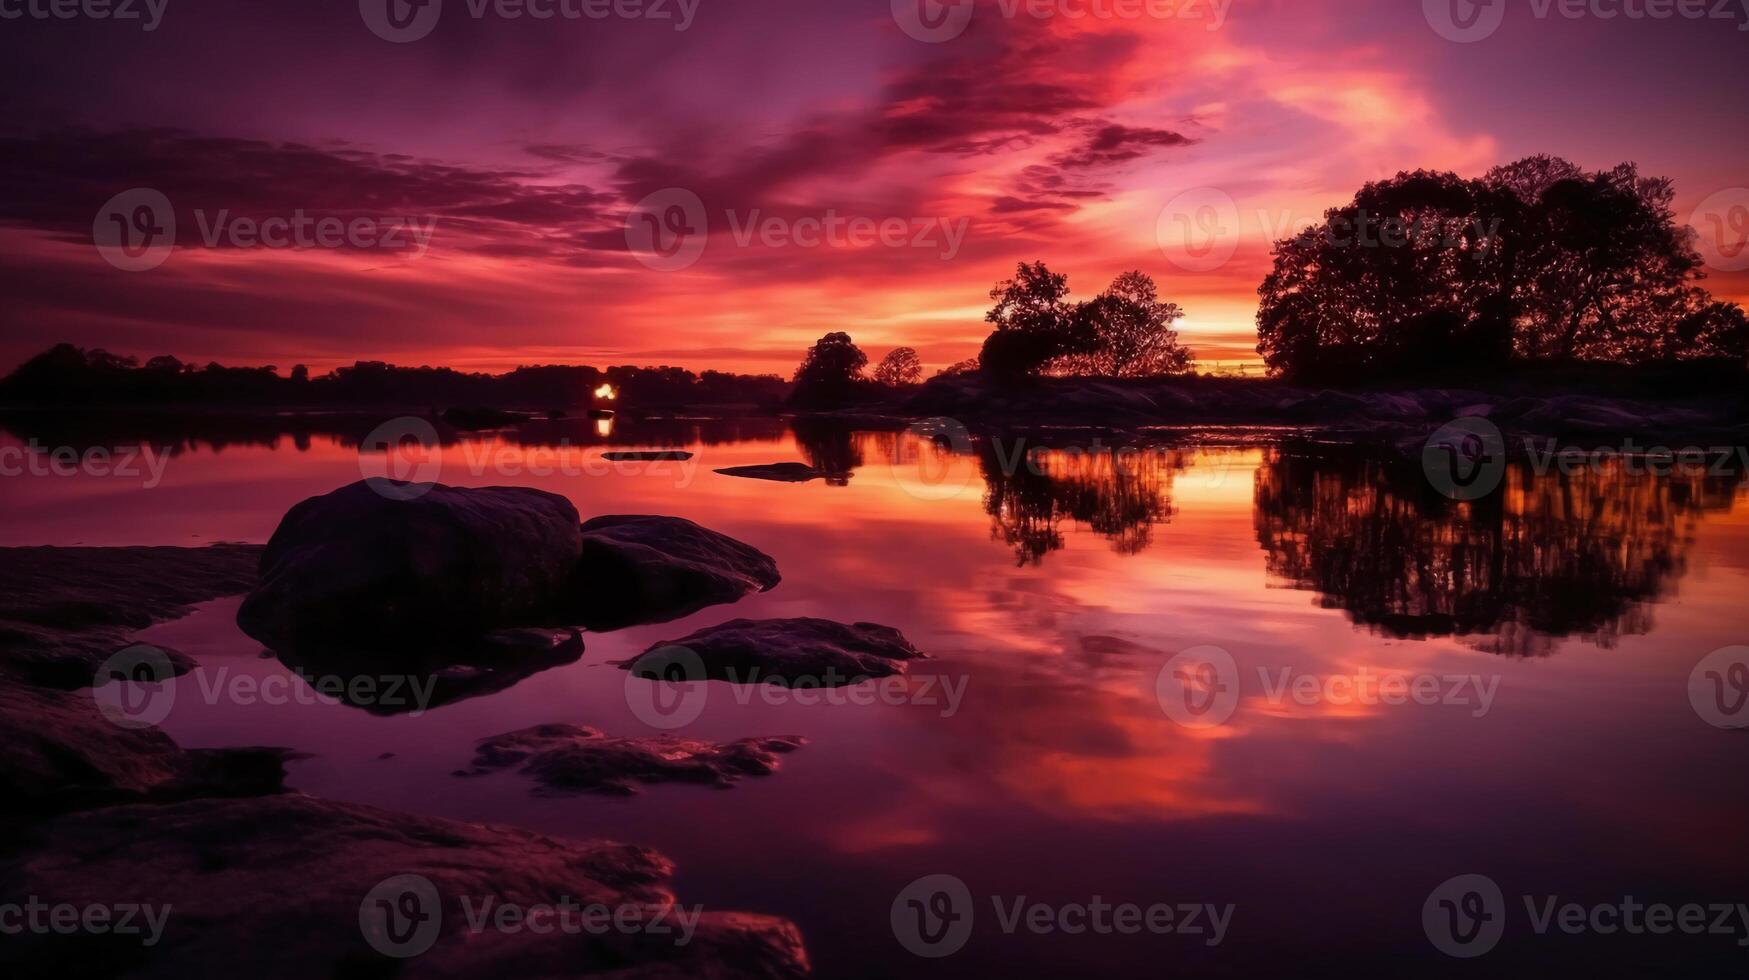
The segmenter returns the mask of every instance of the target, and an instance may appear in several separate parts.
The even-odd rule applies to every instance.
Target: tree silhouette
[[[1274,373],[1301,380],[1348,380],[1453,371],[1476,373],[1520,359],[1591,360],[1637,363],[1656,358],[1717,357],[1749,359],[1749,339],[1739,307],[1716,303],[1694,283],[1702,276],[1689,229],[1675,224],[1669,180],[1640,176],[1632,163],[1591,174],[1560,158],[1537,156],[1496,168],[1477,180],[1422,170],[1364,186],[1348,206],[1327,211],[1322,222],[1276,244],[1274,267],[1259,289],[1258,349]]]
[[[1172,325],[1184,314],[1178,305],[1160,300],[1154,279],[1138,270],[1118,275],[1106,292],[1074,309],[1082,325],[1076,333],[1092,339],[1084,353],[1065,356],[1055,368],[1063,373],[1113,377],[1142,377],[1189,372],[1193,363],[1192,352],[1180,345]]]
[[[894,349],[885,356],[874,371],[874,381],[889,387],[899,387],[917,384],[922,379],[923,367],[917,353],[913,348],[901,346]]]
[[[841,403],[854,397],[867,382],[862,373],[868,362],[866,354],[854,344],[850,336],[843,332],[832,332],[823,336],[809,349],[794,375],[795,387],[791,400],[798,404],[821,406]]]
[[[1188,371],[1192,363],[1191,353],[1180,345],[1172,324],[1183,315],[1178,305],[1160,300],[1154,280],[1138,270],[1121,274],[1102,295],[1080,304],[1069,304],[1067,276],[1050,272],[1043,262],[1019,265],[1015,278],[998,283],[989,295],[997,303],[985,316],[996,328],[986,339],[979,361],[984,371],[1004,379],[1043,374],[1139,377]]]
[[[1050,272],[1041,260],[1031,264],[1019,263],[1015,278],[996,283],[989,295],[996,302],[985,318],[996,327],[985,340],[979,360],[983,370],[999,378],[1011,379],[1038,374],[1064,356],[1087,352],[1090,342],[1067,299],[1067,276]]]

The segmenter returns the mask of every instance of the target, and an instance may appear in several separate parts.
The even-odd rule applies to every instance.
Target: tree
[[[1693,284],[1701,277],[1699,257],[1689,245],[1690,231],[1674,222],[1670,181],[1640,176],[1632,163],[1591,174],[1560,158],[1535,156],[1493,169],[1478,180],[1422,170],[1364,186],[1348,206],[1327,211],[1322,222],[1276,244],[1274,267],[1259,289],[1258,348],[1273,373],[1300,380],[1344,380],[1456,371],[1478,374],[1518,358],[1638,363],[1652,359],[1749,354],[1730,308],[1713,308],[1711,298]]]
[[[1512,244],[1501,241],[1503,214],[1517,207],[1510,195],[1491,193],[1482,183],[1447,174],[1419,171],[1363,187],[1349,206],[1326,211],[1323,222],[1275,244],[1275,266],[1259,288],[1258,349],[1273,372],[1298,380],[1349,381],[1378,376],[1398,376],[1432,366],[1498,364],[1510,356],[1511,289],[1503,282],[1500,267],[1508,262]]]
[[[296,364],[292,369],[289,377],[291,382],[301,385],[307,383],[309,379],[309,372],[307,366],[303,364]]]
[[[809,350],[794,374],[795,387],[791,397],[796,404],[811,407],[825,407],[843,404],[854,399],[869,383],[862,373],[867,364],[867,357],[844,332],[832,332],[823,336]]]
[[[809,350],[795,372],[794,379],[798,384],[845,385],[860,379],[868,358],[853,342],[849,335],[843,332],[832,332],[823,336]]]
[[[1178,305],[1160,300],[1153,279],[1138,270],[1120,274],[1104,293],[1076,307],[1075,314],[1081,324],[1076,333],[1092,338],[1086,352],[1066,357],[1054,368],[1062,372],[1107,377],[1142,377],[1183,373],[1191,369],[1194,355],[1180,344],[1172,325],[1184,314]]]
[[[980,361],[976,358],[969,358],[955,363],[937,372],[934,377],[951,377],[975,373],[980,370]]]
[[[874,371],[874,381],[889,387],[901,387],[917,384],[922,378],[923,368],[917,353],[913,348],[901,346],[894,349],[885,356]]]
[[[1089,341],[1066,298],[1068,291],[1067,276],[1050,272],[1042,261],[1031,264],[1019,263],[1015,278],[996,283],[989,295],[996,302],[985,318],[996,327],[985,340],[979,359],[983,370],[1004,380],[1040,374],[1060,358],[1085,352]]]

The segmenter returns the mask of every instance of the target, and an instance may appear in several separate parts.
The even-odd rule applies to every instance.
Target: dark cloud
[[[1063,169],[1082,170],[1116,165],[1143,157],[1157,149],[1186,146],[1196,141],[1177,132],[1169,130],[1108,124],[1098,127],[1081,146],[1071,151],[1054,155],[1050,162]]]
[[[579,185],[538,185],[527,172],[462,167],[352,149],[205,136],[166,130],[108,132],[68,131],[0,140],[0,222],[43,230],[59,240],[88,242],[98,210],[118,192],[145,187],[164,193],[177,213],[177,243],[184,248],[208,245],[202,229],[223,220],[289,218],[300,212],[311,219],[435,220],[445,246],[461,250],[563,258],[613,242],[624,250],[623,234],[580,237],[578,231],[618,229],[625,209],[617,194]],[[228,247],[229,238],[220,237],[215,247]]]

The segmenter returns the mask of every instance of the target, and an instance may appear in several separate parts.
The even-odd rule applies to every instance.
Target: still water
[[[200,693],[288,672],[232,624],[239,599],[220,599],[144,635],[199,659],[164,727],[185,746],[282,745],[309,753],[289,779],[302,792],[428,814],[650,845],[675,859],[681,902],[783,915],[799,923],[820,976],[1508,975],[1578,967],[1598,976],[1742,976],[1749,921],[1710,935],[1538,931],[1546,906],[1749,902],[1749,734],[1710,725],[1691,699],[1690,675],[1709,652],[1749,642],[1749,500],[1735,476],[1652,476],[1615,463],[1565,476],[1516,466],[1488,499],[1457,505],[1433,492],[1416,466],[1273,434],[1112,452],[1113,439],[984,440],[954,454],[906,434],[792,428],[779,421],[644,423],[557,422],[452,439],[424,460],[446,484],[534,486],[569,497],[583,514],[677,514],[771,553],[784,577],[773,591],[667,623],[587,636],[585,656],[497,692],[414,714],[381,714],[306,698],[276,705]],[[613,662],[724,619],[794,615],[891,624],[929,655],[905,682],[855,697],[770,697],[716,683],[686,734],[721,739],[796,733],[810,740],[773,774],[721,790],[655,785],[630,798],[536,796],[520,773],[460,779],[475,740],[537,723],[571,722],[618,734],[652,733]],[[287,507],[360,477],[359,425],[187,426],[133,419],[125,429],[44,431],[13,420],[0,445],[152,446],[161,474],[10,477],[0,482],[0,545],[264,542]],[[1440,884],[1459,874],[1484,874],[1502,889],[1504,931],[1491,953],[1465,961],[1435,950],[1422,915]],[[951,874],[972,898],[969,936],[951,956],[918,958],[896,937],[895,899],[918,877]],[[1096,934],[1056,911],[1092,903],[1231,907],[1223,932]],[[1160,676],[1175,654],[1214,647],[1231,661],[1212,689],[1233,694],[1215,725]],[[723,477],[716,467],[806,461],[833,475],[795,485]],[[693,460],[611,465],[599,457],[605,447],[688,448]],[[1051,932],[1004,921],[1018,903],[1051,907]]]

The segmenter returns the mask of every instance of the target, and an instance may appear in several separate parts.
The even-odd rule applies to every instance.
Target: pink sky
[[[1487,39],[1459,44],[1435,32],[1421,3],[1397,0],[1177,2],[1135,0],[977,1],[963,32],[934,44],[909,36],[887,0],[688,0],[666,0],[668,18],[513,18],[448,0],[429,36],[397,45],[372,33],[360,11],[379,0],[270,5],[174,0],[154,30],[112,21],[7,21],[0,32],[0,166],[9,177],[0,196],[0,370],[59,340],[129,353],[319,368],[369,358],[493,369],[534,362],[676,363],[699,369],[787,372],[820,333],[845,329],[874,356],[905,343],[934,368],[976,353],[988,288],[1022,260],[1044,259],[1088,296],[1127,268],[1148,271],[1187,312],[1180,331],[1206,364],[1253,362],[1255,288],[1269,265],[1269,243],[1348,199],[1361,182],[1424,166],[1471,174],[1529,153],[1552,152],[1596,168],[1627,160],[1676,180],[1680,215],[1708,199],[1746,203],[1749,98],[1740,82],[1749,20],[1538,17],[1535,3],[1504,0],[1504,21]],[[435,221],[427,248],[267,248],[234,241],[235,220],[299,216]],[[115,195],[139,187],[163,192],[177,213],[178,247],[150,271],[117,270],[93,247],[93,223]],[[684,269],[654,268],[627,244],[628,212],[648,194],[678,188],[697,196],[710,232]],[[1231,201],[1217,262],[1190,259],[1157,230],[1178,208]],[[903,238],[795,244],[828,217],[903,223]],[[1724,298],[1749,297],[1745,273],[1716,272],[1709,285]],[[779,220],[786,238],[738,234],[754,218]]]

